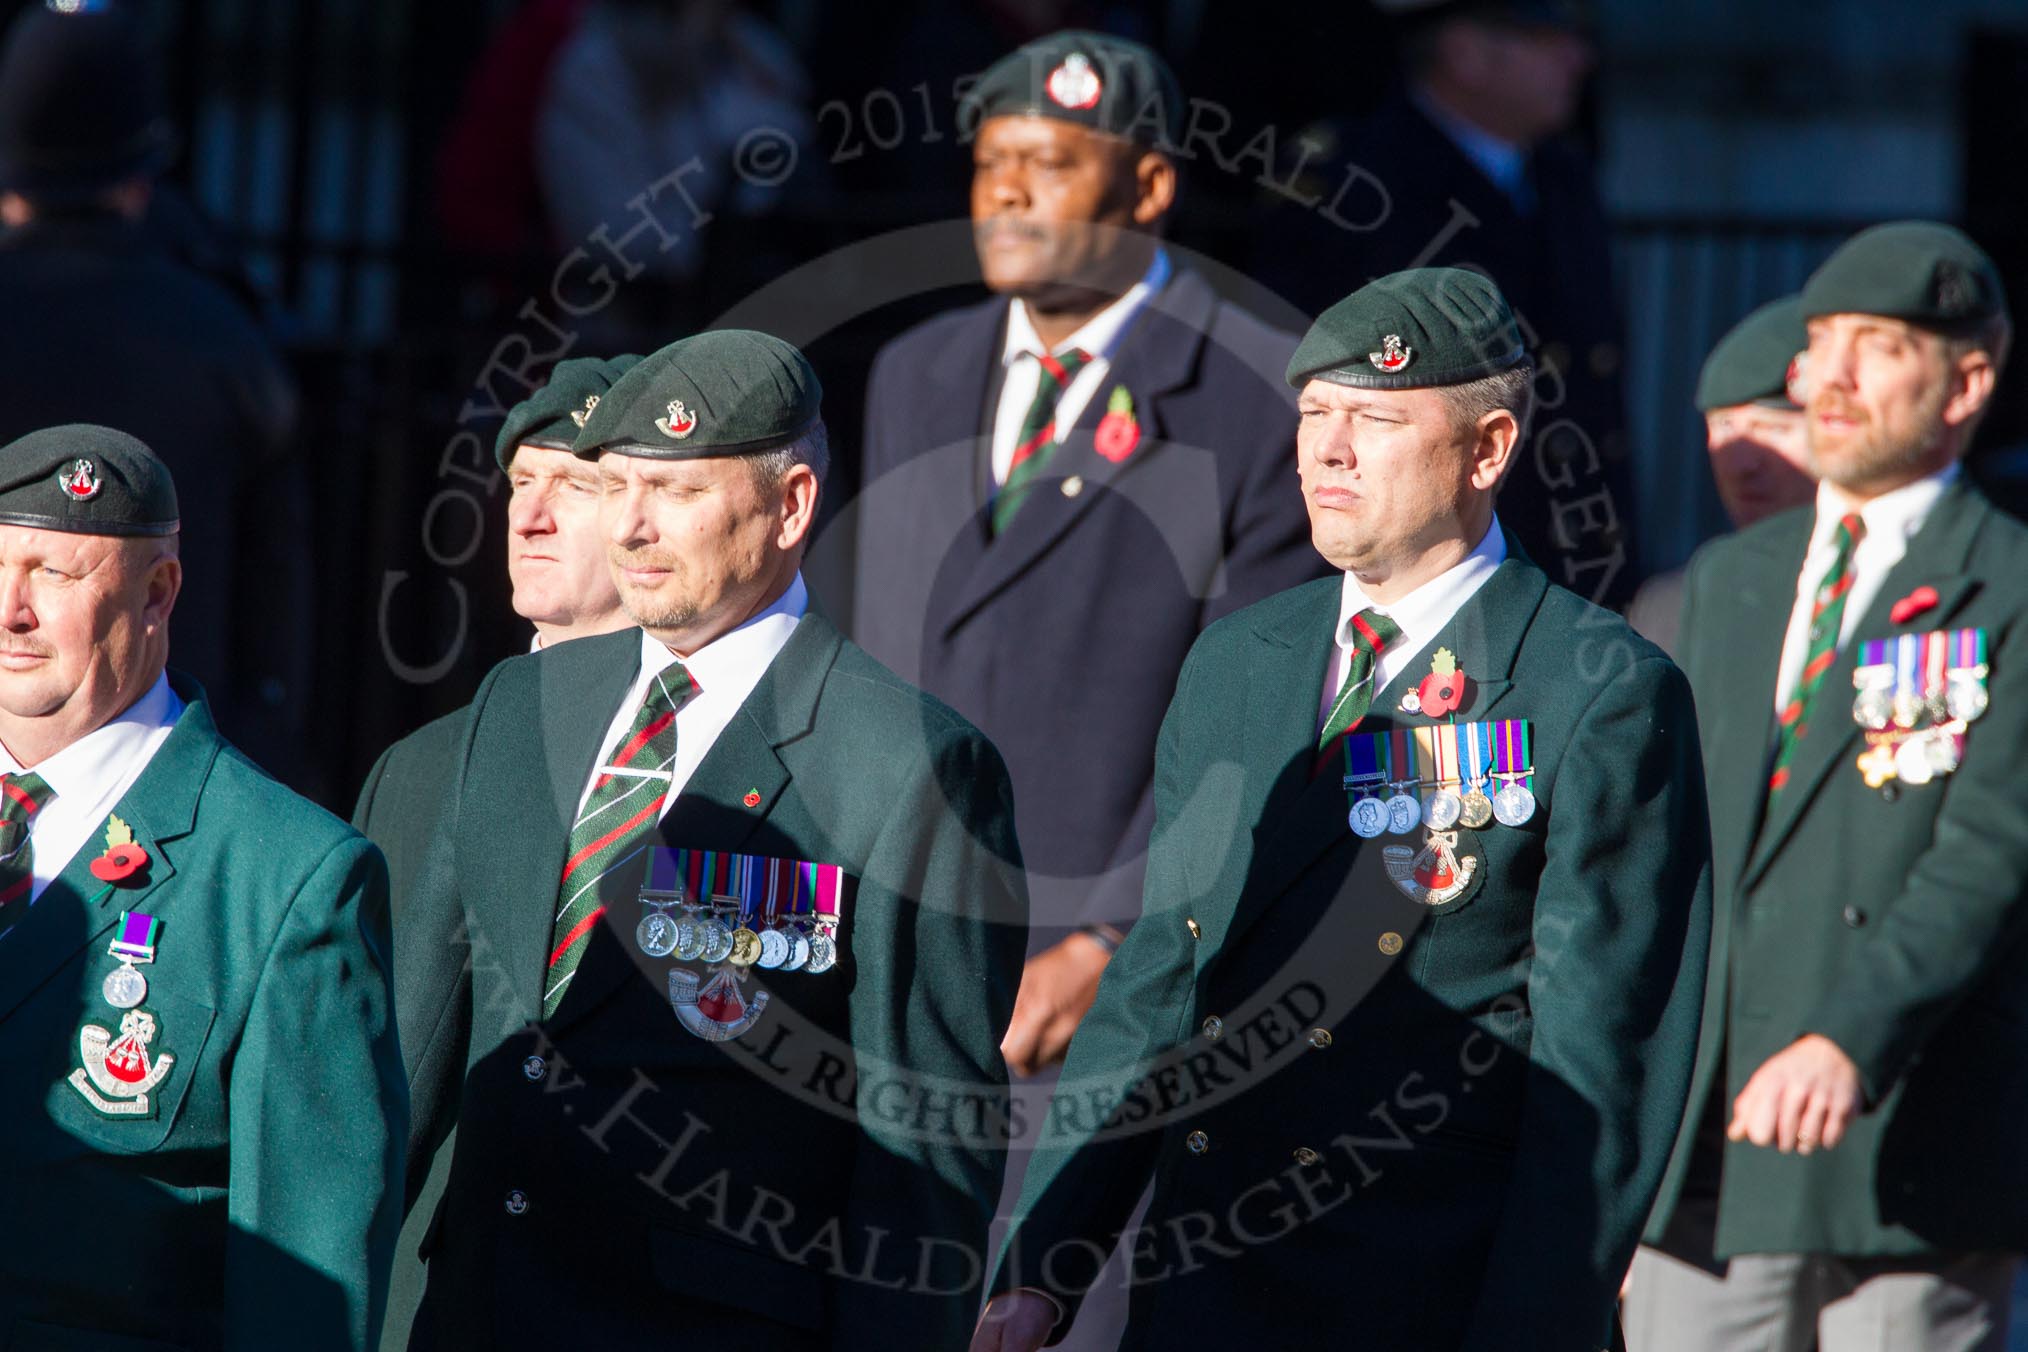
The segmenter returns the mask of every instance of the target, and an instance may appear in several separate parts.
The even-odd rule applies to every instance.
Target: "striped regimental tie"
[[[1375,609],[1368,608],[1357,613],[1350,619],[1354,634],[1352,651],[1344,680],[1334,700],[1318,740],[1319,767],[1327,760],[1338,737],[1356,729],[1370,708],[1375,694],[1375,675],[1377,655],[1401,636],[1401,630],[1390,618]]]
[[[1852,512],[1841,518],[1833,535],[1834,557],[1815,593],[1807,641],[1807,655],[1791,697],[1779,714],[1779,739],[1768,786],[1770,805],[1788,784],[1795,751],[1805,733],[1813,703],[1837,657],[1846,599],[1854,580],[1852,565],[1854,550],[1865,529],[1861,515]]]
[[[1040,368],[1036,395],[1023,421],[1007,475],[992,503],[992,525],[995,536],[1003,532],[1017,513],[1060,443],[1054,416],[1064,391],[1092,357],[1081,349],[1072,348],[1057,356],[1042,354],[1037,358]]]
[[[681,663],[674,663],[655,677],[631,726],[609,753],[570,833],[567,857],[560,880],[544,985],[543,1018],[553,1015],[580,963],[594,929],[607,907],[599,884],[630,859],[654,833],[671,784],[677,745],[676,714],[701,689]]]
[[[31,821],[36,812],[54,796],[54,790],[36,773],[26,772],[0,777],[0,935],[4,935],[27,912],[33,885]]]

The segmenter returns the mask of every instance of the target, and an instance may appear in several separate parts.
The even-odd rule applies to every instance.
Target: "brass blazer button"
[[[1210,1143],[1207,1134],[1201,1130],[1194,1130],[1185,1137],[1185,1146],[1192,1154],[1202,1155],[1208,1151]]]
[[[1382,934],[1378,940],[1378,948],[1381,953],[1388,956],[1393,956],[1399,954],[1404,946],[1402,936],[1395,932],[1390,931]]]

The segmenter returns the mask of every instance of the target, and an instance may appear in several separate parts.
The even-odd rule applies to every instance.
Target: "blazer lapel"
[[[1339,591],[1329,590],[1328,611],[1298,617],[1278,632],[1261,632],[1270,654],[1250,690],[1246,757],[1250,771],[1278,774],[1256,831],[1253,867],[1224,942],[1228,947],[1327,852],[1351,839],[1341,775],[1330,767],[1311,779],[1318,711],[1333,646]],[[1438,647],[1450,647],[1475,687],[1457,717],[1474,722],[1490,716],[1511,691],[1513,667],[1522,641],[1547,589],[1547,578],[1532,565],[1516,557],[1505,562],[1381,692],[1359,730],[1364,734],[1436,721],[1400,714],[1399,699],[1429,671],[1429,660]]]
[[[645,869],[647,847],[704,847],[739,852],[769,818],[792,778],[777,750],[807,733],[814,723],[818,696],[843,640],[829,621],[813,612],[806,614],[749,696],[712,745],[653,834],[643,840],[643,851],[629,866],[612,895],[624,896]],[[613,902],[581,963],[571,989],[548,1024],[553,1033],[601,1004],[625,979],[642,973],[632,936],[640,916]]]
[[[1843,645],[1819,692],[1819,706],[1811,712],[1808,730],[1797,746],[1788,787],[1772,805],[1750,854],[1742,885],[1751,886],[1771,861],[1835,766],[1847,763],[1860,739],[1860,730],[1849,712],[1857,650],[1863,639],[1901,632],[1924,632],[1944,626],[1976,589],[1979,581],[1964,572],[1971,545],[1991,508],[1960,481],[1945,492],[1897,565],[1891,571]],[[1890,619],[1894,603],[1922,584],[1936,589],[1939,603],[1897,627]]]
[[[70,959],[117,923],[122,910],[144,909],[159,920],[170,912],[174,894],[160,891],[175,873],[173,843],[193,830],[198,799],[222,743],[198,688],[175,677],[172,683],[187,704],[170,734],[134,784],[110,811],[127,822],[150,859],[140,884],[108,887],[90,873],[90,865],[102,852],[101,834],[96,830],[29,909],[28,913],[0,945],[0,1021],[4,1019]],[[162,931],[165,942],[189,942],[174,933],[172,916]]]
[[[1169,430],[1162,421],[1162,398],[1190,383],[1217,298],[1207,284],[1190,272],[1179,272],[1146,306],[1122,336],[1106,376],[1059,445],[1048,466],[1005,533],[984,548],[978,563],[944,620],[948,633],[1031,567],[1086,514],[1115,480],[1133,471],[1158,451]],[[1112,390],[1123,387],[1132,395],[1141,441],[1127,457],[1117,462],[1097,453],[1095,430],[1105,415]],[[1067,497],[1061,489],[1074,477],[1083,483],[1076,493]]]

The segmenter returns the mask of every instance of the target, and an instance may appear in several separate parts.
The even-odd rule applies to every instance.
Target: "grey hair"
[[[1506,370],[1456,385],[1440,387],[1439,391],[1452,417],[1454,427],[1461,431],[1475,428],[1481,418],[1494,410],[1506,410],[1514,416],[1521,433],[1525,434],[1532,410],[1535,367],[1532,360],[1524,357],[1518,364]]]
[[[830,453],[826,426],[820,419],[796,440],[745,458],[756,484],[766,492],[778,487],[794,466],[805,465],[811,469],[821,487],[827,477],[830,463]]]

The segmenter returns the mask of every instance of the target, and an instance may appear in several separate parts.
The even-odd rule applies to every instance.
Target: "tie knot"
[[[657,715],[673,713],[679,710],[692,698],[701,691],[701,687],[685,666],[678,660],[662,670],[651,681],[643,702],[643,713]]]
[[[10,821],[25,820],[53,797],[53,790],[40,775],[32,772],[23,772],[12,775],[0,776],[0,820]]]
[[[1846,514],[1840,518],[1834,537],[1834,546],[1840,550],[1848,549],[1865,536],[1865,525],[1863,517],[1857,511]]]
[[[1091,359],[1091,355],[1082,349],[1074,347],[1054,355],[1045,353],[1037,357],[1045,380],[1054,384],[1058,391],[1068,384]]]
[[[1401,635],[1401,629],[1388,617],[1377,609],[1369,608],[1356,613],[1351,619],[1354,647],[1375,653],[1382,651]]]

